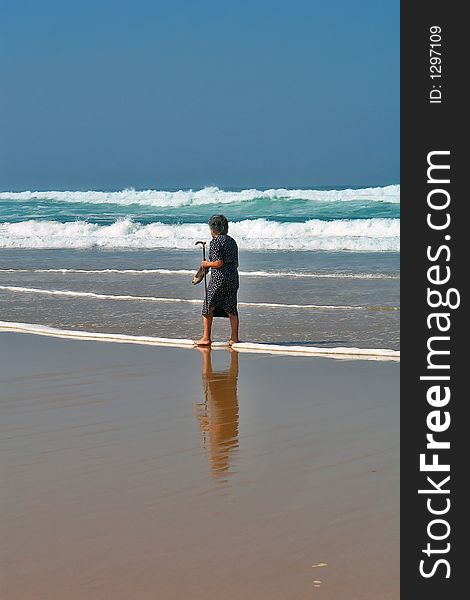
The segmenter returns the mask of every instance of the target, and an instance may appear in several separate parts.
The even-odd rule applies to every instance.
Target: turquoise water
[[[207,221],[212,214],[225,214],[231,223],[231,232],[244,250],[263,250],[388,251],[397,252],[399,248],[399,225],[400,209],[398,184],[383,187],[334,189],[257,189],[224,190],[214,187],[192,190],[163,191],[157,190],[88,191],[0,192],[0,248],[161,248],[190,249],[196,240],[208,236]]]
[[[223,213],[232,221],[263,218],[268,220],[282,222],[301,222],[313,219],[329,221],[340,219],[367,219],[378,218],[397,219],[400,215],[400,204],[363,200],[339,201],[315,201],[288,199],[257,198],[240,203],[200,205],[173,207],[158,207],[138,204],[122,205],[110,203],[102,204],[79,202],[61,202],[56,200],[0,201],[0,221],[19,222],[33,219],[66,222],[82,219],[94,224],[108,225],[119,219],[131,218],[135,223],[146,224],[158,222],[168,224],[197,223],[206,222],[212,214]]]
[[[0,314],[3,321],[45,325],[64,329],[176,338],[196,338],[200,335],[203,286],[193,286],[190,281],[202,258],[195,241],[210,238],[207,220],[213,214],[224,213],[230,221],[230,232],[240,247],[240,311],[243,340],[294,344],[398,349],[399,345],[399,185],[374,188],[290,190],[221,190],[214,188],[192,191],[125,190],[118,192],[89,191],[77,192],[0,192]],[[227,333],[225,320],[216,320],[214,339],[224,339]]]

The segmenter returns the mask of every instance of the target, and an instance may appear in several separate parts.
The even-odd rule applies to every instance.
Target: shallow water
[[[33,323],[63,328],[177,338],[197,338],[200,331],[200,313],[204,291],[203,284],[192,286],[191,279],[200,259],[199,251],[158,251],[46,250],[16,250],[1,250],[0,261],[0,313],[2,320]],[[242,340],[249,341],[336,345],[397,349],[399,345],[399,261],[397,253],[263,252],[241,252],[240,257],[241,284],[239,296]],[[217,319],[214,328],[214,339],[226,339],[228,326],[227,320]],[[170,273],[141,273],[150,269],[170,270]],[[47,272],[48,269],[63,269],[63,272]]]

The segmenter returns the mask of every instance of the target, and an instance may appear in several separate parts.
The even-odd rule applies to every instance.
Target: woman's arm
[[[204,268],[221,268],[223,264],[223,261],[224,260],[220,259],[215,261],[211,261],[203,260],[200,265]]]

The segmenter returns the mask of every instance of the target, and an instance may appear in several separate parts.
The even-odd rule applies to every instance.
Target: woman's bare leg
[[[231,337],[229,341],[230,346],[231,345],[239,342],[238,332],[239,330],[239,319],[237,315],[229,313],[229,316],[231,328]]]
[[[207,346],[211,344],[211,334],[213,319],[213,308],[208,315],[203,315],[203,334],[202,338],[195,343],[196,345],[203,346]]]

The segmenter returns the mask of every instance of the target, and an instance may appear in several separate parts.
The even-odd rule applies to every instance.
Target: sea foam
[[[54,268],[21,268],[17,269],[13,268],[0,269],[0,273],[30,273],[59,274],[104,275],[129,275],[133,276],[176,275],[186,276],[190,275],[194,275],[194,269],[168,269],[164,268],[144,269],[120,269],[116,268],[98,269]],[[328,272],[324,271],[312,272],[281,270],[283,271],[239,271],[240,277],[265,278],[302,278],[325,279],[357,279],[361,280],[380,279],[390,279],[394,280],[399,279],[399,275],[395,273],[376,273]]]
[[[61,329],[39,324],[3,321],[0,320],[0,330],[40,335],[44,336],[104,342],[161,346],[187,348],[194,348],[194,342],[188,339],[145,336]],[[400,361],[400,351],[388,349],[378,349],[347,347],[325,347],[321,348],[312,346],[292,345],[286,346],[278,344],[247,342],[241,342],[233,345],[234,349],[239,352],[288,355],[293,356],[318,356],[349,360],[365,360]],[[212,349],[225,348],[226,344],[214,343]]]
[[[164,224],[159,222],[143,225],[128,219],[121,219],[104,226],[81,221],[66,222],[29,220],[16,223],[0,223],[0,248],[6,248],[160,248],[193,249],[195,240],[207,238],[207,223]],[[399,251],[400,219],[362,219],[325,221],[314,219],[301,223],[281,223],[264,219],[246,220],[231,223],[230,232],[237,241],[241,250],[299,250]]]
[[[119,294],[107,294],[87,291],[65,290],[26,287],[22,286],[0,285],[0,290],[18,293],[37,294],[56,296],[62,296],[78,298],[85,298],[101,300],[126,301],[169,303],[179,303],[200,304],[202,300],[195,298],[179,298],[165,297],[125,295]],[[399,310],[399,307],[387,306],[368,306],[346,305],[293,304],[264,302],[248,302],[240,301],[236,304],[243,306],[260,308],[307,309],[336,310],[361,310],[386,311]]]
[[[287,189],[282,188],[265,190],[249,189],[238,191],[226,191],[214,186],[204,188],[200,190],[190,190],[168,191],[127,189],[115,192],[91,191],[42,191],[0,192],[0,200],[21,201],[35,200],[80,203],[111,204],[126,205],[137,204],[169,208],[215,204],[234,204],[264,198],[273,200],[278,199],[290,199],[311,201],[336,202],[357,200],[396,203],[400,203],[400,185],[390,185],[389,186],[339,190]]]

